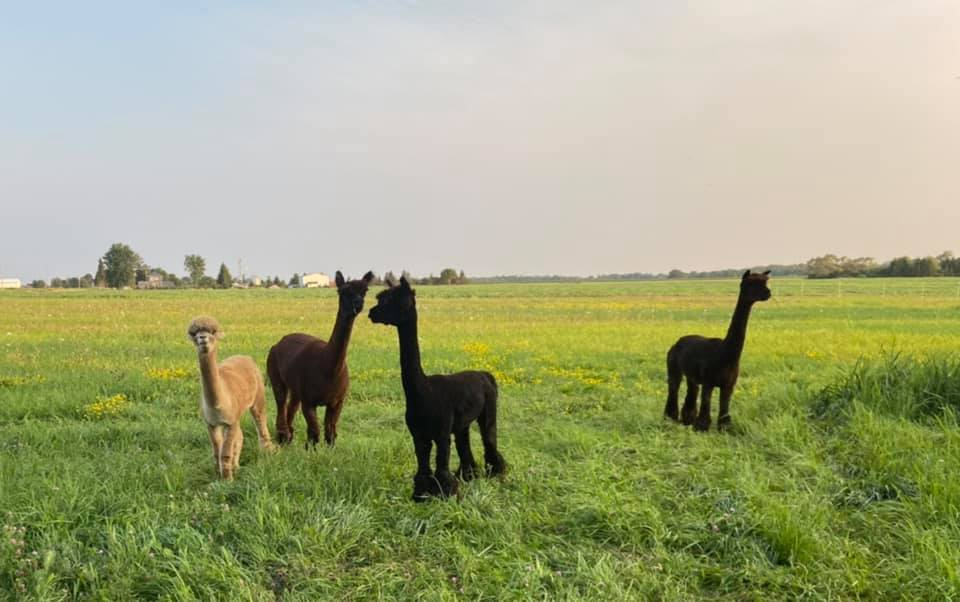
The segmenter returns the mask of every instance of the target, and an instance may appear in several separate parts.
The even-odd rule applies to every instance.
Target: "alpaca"
[[[369,311],[371,322],[396,326],[399,338],[402,383],[406,400],[406,423],[413,439],[418,466],[414,481],[413,501],[423,501],[429,496],[447,496],[457,493],[458,479],[449,471],[450,437],[453,432],[460,463],[456,473],[463,480],[472,480],[477,470],[469,442],[470,423],[476,420],[479,424],[487,469],[490,474],[499,475],[506,471],[506,463],[497,449],[497,434],[496,417],[498,392],[496,381],[490,373],[481,371],[466,371],[448,375],[425,375],[421,366],[417,327],[415,293],[405,278],[401,278],[399,287],[387,282],[389,288],[377,295],[377,305]],[[430,457],[433,443],[437,446],[435,475],[430,470]]]
[[[753,304],[770,299],[771,293],[767,285],[769,271],[758,274],[747,270],[742,276],[739,296],[727,335],[724,339],[703,337],[698,335],[682,336],[667,353],[668,397],[665,408],[665,416],[675,421],[679,418],[685,426],[692,423],[696,431],[707,431],[711,423],[711,397],[714,387],[720,387],[718,429],[722,430],[730,425],[729,404],[739,373],[739,362],[745,341],[748,318]],[[687,391],[683,407],[678,416],[678,393],[681,381],[685,375],[687,382]],[[702,388],[699,415],[696,410],[696,400],[700,386]]]
[[[238,466],[243,442],[243,435],[240,422],[244,412],[249,408],[254,418],[260,447],[264,449],[271,449],[272,445],[266,421],[264,386],[262,376],[253,359],[248,356],[232,356],[217,364],[218,342],[224,335],[216,319],[206,316],[201,316],[194,319],[188,327],[188,336],[197,348],[202,388],[200,407],[202,416],[207,425],[215,462],[220,476],[224,479],[231,480]]]
[[[328,343],[302,332],[286,335],[270,349],[267,359],[267,370],[277,405],[277,438],[280,443],[291,443],[294,434],[293,423],[297,410],[301,407],[307,426],[309,444],[316,445],[319,440],[319,427],[316,411],[317,406],[326,406],[324,421],[324,439],[327,445],[333,446],[337,436],[337,425],[349,384],[349,374],[346,361],[347,350],[355,318],[362,311],[365,295],[374,273],[368,271],[362,279],[346,282],[341,272],[337,271],[335,277],[339,300],[338,310],[332,334]]]

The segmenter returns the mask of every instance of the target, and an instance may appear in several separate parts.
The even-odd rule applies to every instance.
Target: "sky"
[[[203,255],[211,276],[222,261],[232,270],[264,276],[310,271],[437,273],[449,266],[471,275],[660,272],[801,262],[824,253],[885,259],[960,250],[960,4],[954,0],[782,0],[650,1],[486,0],[362,0],[347,2],[0,2],[0,277],[48,279],[94,273],[98,259],[115,241],[129,244],[148,263],[182,275],[185,254]]]

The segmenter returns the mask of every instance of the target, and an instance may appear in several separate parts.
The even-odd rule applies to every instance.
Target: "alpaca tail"
[[[678,356],[676,352],[676,345],[670,348],[667,355],[668,395],[664,412],[665,417],[669,418],[675,421],[679,420],[678,393],[682,378],[682,372]]]
[[[498,391],[496,380],[490,373],[484,373],[488,385],[485,394],[485,402],[484,407],[479,416],[478,420],[484,451],[484,458],[488,472],[492,475],[500,475],[505,473],[507,469],[507,464],[498,450],[497,439],[497,413]]]

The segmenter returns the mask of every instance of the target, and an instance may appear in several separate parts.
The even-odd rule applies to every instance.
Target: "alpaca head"
[[[360,313],[363,309],[364,299],[367,292],[369,283],[374,279],[373,272],[369,271],[359,280],[345,281],[342,273],[338,270],[335,275],[335,281],[337,288],[339,299],[339,310],[345,312],[349,317],[354,317]]]
[[[188,328],[188,337],[194,344],[200,354],[206,354],[215,350],[217,345],[217,341],[224,336],[220,326],[216,319],[209,316],[200,316],[192,320]]]
[[[740,288],[742,296],[751,302],[765,301],[771,298],[771,292],[768,287],[767,284],[770,271],[768,270],[762,273],[753,273],[748,269],[742,276]]]
[[[377,305],[370,310],[369,317],[372,322],[377,323],[396,326],[416,319],[415,296],[415,290],[411,288],[405,277],[401,277],[399,285],[394,285],[391,281],[387,281],[388,288],[377,295]]]

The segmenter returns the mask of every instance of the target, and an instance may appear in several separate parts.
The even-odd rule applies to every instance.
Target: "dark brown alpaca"
[[[754,274],[747,270],[742,277],[739,296],[727,335],[724,339],[703,337],[698,335],[683,336],[671,347],[667,355],[668,395],[664,414],[675,421],[679,419],[686,425],[693,424],[696,431],[707,431],[711,423],[711,398],[714,387],[720,388],[718,430],[730,425],[729,404],[739,373],[739,362],[745,341],[748,318],[754,302],[767,301],[772,295],[767,285],[769,271]],[[678,412],[678,392],[683,376],[687,379],[687,391],[682,411]],[[700,410],[697,414],[696,401],[699,387],[702,387]]]
[[[324,440],[329,445],[334,445],[337,434],[337,425],[349,384],[349,374],[346,361],[347,350],[354,321],[363,308],[364,298],[374,274],[367,272],[362,279],[345,282],[342,273],[337,270],[335,280],[338,291],[339,303],[335,324],[329,343],[307,334],[297,333],[286,335],[270,349],[267,359],[267,370],[277,405],[277,441],[288,444],[293,438],[293,423],[297,410],[301,407],[307,426],[309,442],[316,444],[319,440],[319,426],[316,414],[317,406],[326,406],[324,421]]]
[[[506,471],[506,463],[497,448],[496,414],[498,393],[496,381],[490,373],[481,371],[466,371],[448,375],[424,375],[420,359],[415,292],[404,277],[398,287],[388,282],[389,288],[377,295],[377,305],[370,310],[369,316],[372,322],[398,327],[402,382],[406,400],[406,423],[413,439],[418,466],[414,481],[413,500],[422,502],[429,496],[448,496],[457,492],[458,480],[449,470],[450,436],[454,435],[460,463],[457,473],[464,480],[471,480],[478,470],[469,443],[470,423],[478,421],[484,448],[485,463],[490,474],[499,475]],[[430,467],[430,456],[434,443],[437,449],[435,474]]]

